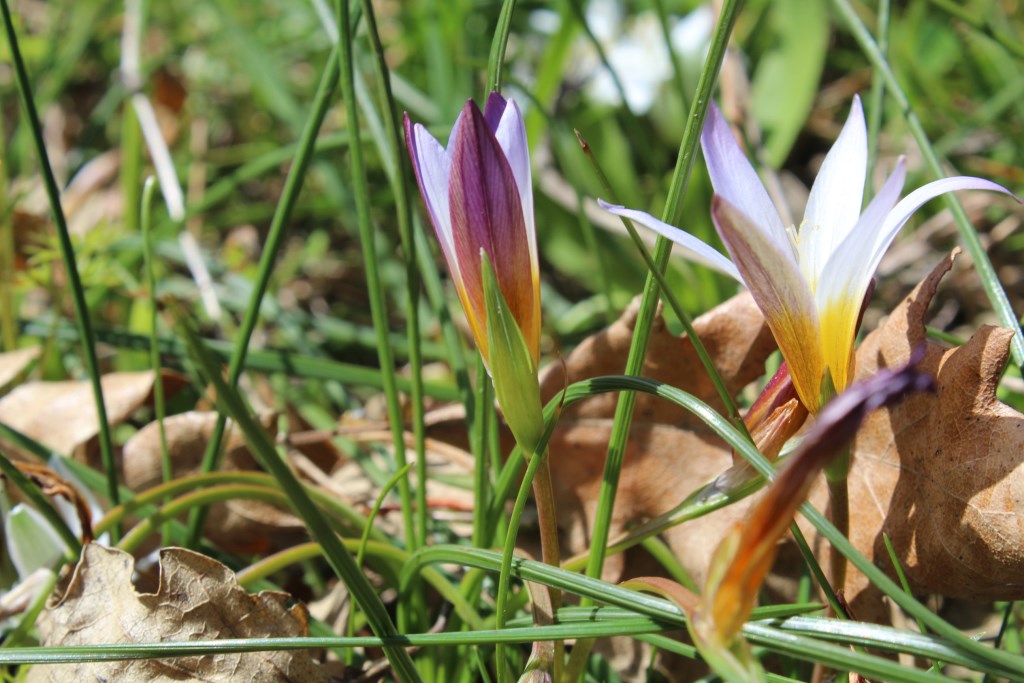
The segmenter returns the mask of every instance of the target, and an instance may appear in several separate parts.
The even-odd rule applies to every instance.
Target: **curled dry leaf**
[[[71,455],[91,465],[98,465],[98,449],[93,446],[99,427],[90,381],[33,382],[20,385],[0,400],[0,422],[26,435],[62,455]],[[137,410],[152,400],[155,374],[149,370],[144,372],[114,373],[103,376],[101,380],[108,420],[113,425],[126,420]],[[164,392],[170,397],[186,384],[186,378],[178,373],[162,371]],[[13,456],[25,458],[18,448],[0,440],[0,448]]]
[[[940,263],[860,346],[857,357],[859,378],[906,362],[914,347],[924,345],[927,353],[919,367],[935,374],[939,392],[909,397],[902,405],[870,415],[857,435],[849,481],[851,506],[850,535],[858,549],[894,575],[881,533],[888,534],[915,592],[981,600],[1018,600],[1024,595],[1024,415],[997,400],[996,388],[1009,356],[1010,330],[984,325],[964,346],[951,349],[926,339],[924,316],[941,279],[952,267],[955,252]],[[851,572],[845,587],[855,614],[862,618],[879,618],[880,610],[877,593],[858,572]],[[814,503],[821,509],[828,497],[819,491]]]
[[[266,591],[251,596],[237,584],[233,572],[215,560],[181,548],[162,549],[160,584],[156,593],[138,593],[131,583],[134,561],[128,553],[92,544],[87,545],[63,595],[53,597],[38,624],[42,646],[61,646],[213,640],[232,638],[298,637],[307,636],[307,617],[304,607],[285,608],[288,594]],[[307,651],[278,651],[171,658],[33,666],[26,679],[30,683],[63,683],[67,681],[147,681],[166,682],[187,680],[218,681],[259,681],[320,682],[328,679]]]
[[[26,462],[14,463],[18,469],[41,490],[44,495],[52,497],[63,497],[73,508],[77,517],[82,536],[82,542],[87,543],[93,541],[91,514],[88,501],[75,485],[65,479],[47,466]],[[12,500],[18,500],[22,495],[20,491],[9,491]]]
[[[212,506],[206,533],[211,540],[230,552],[262,554],[286,547],[305,539],[304,526],[297,517],[272,505],[252,500],[233,500]],[[163,421],[174,478],[198,473],[206,447],[218,418],[218,413],[193,411],[169,417]],[[158,422],[154,421],[140,430],[125,443],[123,450],[123,471],[126,485],[137,491],[156,485],[162,481],[162,455]],[[229,471],[252,471],[260,469],[247,447],[243,434],[228,421],[221,469]],[[276,422],[276,413],[266,412],[259,417],[264,427],[272,433]]]
[[[663,514],[679,504],[686,495],[727,468],[731,462],[731,452],[699,418],[673,403],[642,393],[637,401],[617,494],[611,530],[613,538],[633,522]],[[588,547],[618,394],[603,394],[566,407],[550,442],[550,460],[560,524],[568,530],[566,554],[581,552]],[[694,326],[730,392],[734,394],[763,373],[765,359],[776,348],[762,316],[749,295],[744,293],[727,301],[695,320]],[[638,311],[637,300],[615,323],[584,341],[560,364],[549,366],[541,376],[541,392],[546,402],[567,383],[605,374],[623,373]],[[659,312],[654,323],[642,375],[682,388],[724,412],[713,386],[687,337],[672,334]],[[611,556],[605,564],[605,579],[616,581],[622,577],[622,556]],[[703,555],[716,544],[707,539]]]
[[[20,381],[41,355],[41,347],[28,347],[8,352],[0,353],[0,394],[5,393],[11,386]]]

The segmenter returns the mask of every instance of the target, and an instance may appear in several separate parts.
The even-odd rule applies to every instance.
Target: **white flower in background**
[[[603,51],[611,68],[622,85],[628,107],[633,113],[644,114],[652,107],[663,84],[673,77],[673,66],[657,14],[650,9],[626,18],[624,4],[618,0],[591,0],[585,11],[586,22]],[[579,36],[569,61],[571,71],[568,79],[585,82],[586,95],[596,102],[616,106],[622,103],[620,92],[611,73],[602,63],[590,40],[585,36]],[[709,6],[702,5],[683,18],[670,17],[669,36],[676,54],[684,64],[701,60],[708,45],[713,24],[713,15]],[[551,34],[559,28],[561,18],[552,10],[537,10],[530,15],[531,25],[540,32]]]

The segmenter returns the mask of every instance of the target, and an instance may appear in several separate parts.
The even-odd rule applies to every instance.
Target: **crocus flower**
[[[421,124],[414,124],[405,116],[406,141],[419,186],[476,343],[491,370],[481,255],[486,254],[493,267],[499,288],[524,338],[535,366],[539,362],[540,322],[539,273],[528,148],[523,118],[515,102],[492,92],[482,113],[472,101],[466,103],[452,129],[447,148],[441,146]]]
[[[531,453],[544,431],[537,376],[540,353],[540,318],[539,273],[528,148],[522,116],[515,102],[492,92],[482,113],[472,101],[467,102],[453,127],[447,148],[441,146],[424,128],[405,117],[406,142],[424,200],[473,335],[494,384],[496,396],[508,424],[519,443]]]
[[[1009,192],[991,181],[969,177],[948,178],[926,184],[898,202],[906,175],[906,162],[902,156],[881,189],[861,214],[867,162],[867,134],[860,99],[855,96],[849,118],[823,164],[810,193],[803,222],[786,227],[757,174],[745,156],[720,111],[712,104],[702,136],[702,145],[714,191],[711,210],[713,221],[731,257],[731,261],[698,239],[643,212],[601,203],[609,211],[641,223],[702,257],[705,261],[747,286],[764,315],[790,370],[799,399],[814,414],[821,408],[823,387],[843,391],[854,377],[854,343],[860,311],[873,276],[885,251],[911,215],[928,200],[954,190],[978,189]]]

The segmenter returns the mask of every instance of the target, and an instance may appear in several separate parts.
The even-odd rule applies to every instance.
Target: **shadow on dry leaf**
[[[611,537],[617,536],[629,524],[665,513],[682,501],[686,495],[730,466],[732,453],[697,416],[670,402],[642,393],[637,400],[614,510]],[[563,412],[550,444],[550,461],[559,509],[559,522],[568,532],[565,556],[581,552],[588,547],[618,394],[603,394],[572,405]],[[754,301],[745,293],[728,300],[695,320],[693,324],[730,392],[735,394],[763,373],[765,360],[776,346]],[[642,374],[690,392],[722,413],[724,409],[688,338],[671,334],[660,314],[655,319]],[[623,373],[636,321],[638,299],[615,323],[584,341],[567,357],[565,365],[570,382],[600,375]],[[562,365],[551,365],[542,374],[541,389],[545,402],[561,390],[566,381]],[[608,581],[623,580],[623,556],[608,557],[603,577]],[[701,542],[701,554],[707,554],[721,536]],[[696,565],[687,570],[702,569]]]
[[[134,561],[128,553],[91,544],[86,547],[63,596],[52,600],[38,623],[42,646],[76,646],[102,644],[210,640],[230,638],[299,637],[307,635],[307,616],[303,607],[284,607],[290,597],[284,593],[265,591],[253,596],[239,586],[229,568],[205,556],[179,548],[162,549],[160,583],[156,593],[138,593],[131,583]],[[315,682],[329,680],[307,651],[280,651],[176,658],[170,659],[36,665],[28,672],[27,683],[64,683],[68,681],[151,681],[164,682],[188,680],[219,681],[264,681]]]

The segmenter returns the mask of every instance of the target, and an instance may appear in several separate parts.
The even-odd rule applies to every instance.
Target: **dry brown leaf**
[[[35,363],[41,354],[41,347],[28,347],[0,354],[0,394],[5,393],[10,387],[21,379]]]
[[[95,449],[87,447],[100,431],[90,382],[84,381],[33,382],[20,385],[0,400],[0,422],[26,435],[62,455],[71,455],[92,465],[98,464]],[[108,420],[112,424],[123,422],[152,399],[155,374],[150,371],[126,373],[113,373],[103,376],[101,380]],[[171,396],[187,383],[187,379],[178,373],[163,371],[163,384],[166,395]],[[0,446],[13,455],[20,455],[19,449],[0,440]]]
[[[1010,331],[984,325],[964,346],[951,349],[926,339],[924,317],[940,280],[951,268],[955,254],[945,260],[864,340],[858,351],[858,378],[907,362],[911,348],[925,344],[927,352],[921,366],[936,375],[937,394],[912,396],[897,407],[870,415],[856,438],[850,480],[851,521],[850,538],[861,551],[893,575],[892,566],[881,535],[888,534],[915,592],[981,600],[1016,600],[1024,596],[1024,416],[996,399],[996,387],[1009,356]],[[845,587],[855,612],[862,618],[878,617],[877,591],[869,590],[865,578],[853,571]],[[819,509],[828,497],[816,495]]]
[[[52,497],[61,497],[65,500],[74,508],[81,531],[81,539],[83,543],[91,542],[93,538],[91,515],[88,501],[82,494],[75,485],[47,466],[29,462],[14,463],[18,470],[37,486],[44,495]],[[6,492],[12,501],[20,499],[24,494],[13,486],[13,490]]]
[[[289,546],[305,538],[303,523],[293,515],[272,505],[250,500],[233,500],[212,506],[206,533],[211,540],[230,552],[265,553]],[[218,413],[192,411],[165,418],[164,425],[174,478],[197,473],[218,417]],[[154,421],[140,430],[125,443],[123,450],[123,468],[125,484],[137,492],[162,482],[162,456],[158,422]],[[231,471],[252,471],[260,469],[247,447],[243,433],[232,428],[233,422],[228,422],[221,469]],[[276,414],[268,411],[260,417],[264,427],[271,431],[276,423]]]
[[[683,500],[686,495],[730,466],[731,453],[701,420],[679,406],[654,396],[638,395],[613,515],[611,533],[614,537],[630,523],[667,512]],[[618,395],[606,394],[566,407],[550,442],[550,459],[560,524],[568,530],[566,556],[587,549]],[[738,295],[697,319],[693,324],[729,390],[734,394],[763,373],[764,361],[776,346],[749,294]],[[623,372],[639,307],[636,301],[613,325],[582,342],[567,358],[565,364],[549,366],[541,377],[541,390],[545,401],[558,393],[567,381]],[[719,410],[724,409],[689,340],[671,333],[659,313],[653,325],[643,375],[686,390]],[[615,582],[622,578],[623,559],[621,555],[607,558],[604,577]]]
[[[307,635],[306,609],[296,606],[287,609],[288,594],[266,591],[251,596],[237,584],[233,572],[215,560],[181,548],[162,549],[160,585],[156,593],[138,593],[131,583],[134,564],[131,554],[91,544],[86,547],[63,596],[52,599],[38,624],[42,646],[77,646],[102,644],[213,640],[231,638],[302,637]],[[235,681],[327,681],[327,677],[306,651],[279,651],[152,660],[63,664],[32,667],[26,679],[30,683],[64,683],[68,681]]]

